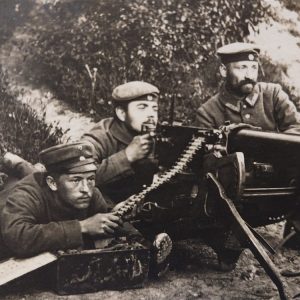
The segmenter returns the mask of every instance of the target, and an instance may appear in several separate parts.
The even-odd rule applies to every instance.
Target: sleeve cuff
[[[83,244],[83,240],[81,230],[81,228],[78,220],[69,220],[71,221],[66,221],[62,222],[63,227],[64,231],[66,246],[65,248],[76,248],[82,245]]]
[[[121,171],[122,169],[125,174],[126,171],[126,174],[134,174],[134,171],[126,155],[125,150],[122,150],[116,153],[111,156],[112,160],[118,162],[118,167]]]

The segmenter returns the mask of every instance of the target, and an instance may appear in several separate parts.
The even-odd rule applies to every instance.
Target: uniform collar
[[[242,102],[246,102],[249,106],[254,107],[258,99],[259,93],[257,84],[255,85],[253,90],[251,94],[250,94],[246,97],[239,97],[231,93],[225,88],[225,84],[223,84],[220,90],[220,94],[219,99],[225,106],[234,111],[239,112],[240,112]]]
[[[110,129],[111,134],[118,140],[124,144],[128,145],[131,142],[135,135],[130,131],[129,131],[124,122],[122,122],[117,119],[113,119]]]

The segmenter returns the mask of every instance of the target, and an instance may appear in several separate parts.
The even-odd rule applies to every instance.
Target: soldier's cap
[[[118,86],[113,90],[112,95],[113,99],[115,103],[123,103],[131,101],[144,100],[151,101],[156,100],[158,99],[159,89],[153,85],[149,83],[141,81],[132,81]]]
[[[45,166],[48,172],[55,172],[60,174],[83,173],[92,171],[96,171],[95,160],[93,156],[93,150],[92,146],[88,143],[84,142],[76,142],[74,143],[57,145],[46,149],[40,152],[39,155],[40,160]]]
[[[242,61],[258,61],[260,50],[259,46],[255,44],[249,43],[236,42],[220,47],[217,51],[217,53],[220,58],[222,63],[225,64],[233,62]]]

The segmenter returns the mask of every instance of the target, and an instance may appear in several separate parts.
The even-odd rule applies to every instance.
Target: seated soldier
[[[15,185],[9,194],[4,207],[0,214],[1,229],[0,236],[0,258],[11,256],[27,257],[46,251],[51,251],[91,247],[93,243],[93,237],[101,238],[117,236],[122,233],[122,221],[115,212],[109,212],[105,201],[100,192],[95,186],[95,180],[96,166],[94,162],[92,147],[88,143],[80,142],[76,143],[60,145],[49,148],[40,153],[40,158],[48,172],[36,172],[27,176]],[[164,234],[156,236],[153,246],[154,262],[163,263],[163,261],[170,252],[169,237]],[[137,231],[133,228],[132,235],[136,235]]]
[[[261,82],[257,82],[259,67],[259,58],[260,48],[256,45],[248,43],[231,43],[220,48],[216,51],[221,60],[220,73],[224,80],[219,92],[200,107],[197,112],[197,125],[206,128],[218,128],[223,125],[228,121],[236,124],[243,123],[259,127],[264,130],[298,134],[300,133],[300,116],[294,104],[279,84]]]
[[[157,171],[157,166],[148,156],[152,149],[153,143],[152,136],[148,133],[142,133],[143,124],[151,122],[155,125],[157,122],[158,100],[159,90],[154,86],[148,83],[139,81],[132,81],[116,87],[112,93],[115,116],[102,120],[88,133],[83,136],[83,140],[91,142],[95,149],[96,159],[98,163],[98,167],[96,179],[96,184],[106,196],[115,203],[117,203],[142,190],[143,185],[152,183],[154,173]]]
[[[208,128],[218,128],[223,125],[228,121],[234,125],[242,123],[258,127],[263,130],[295,134],[300,134],[300,115],[294,104],[279,84],[262,82],[258,82],[259,60],[260,48],[254,44],[237,42],[223,46],[216,51],[221,61],[220,69],[220,73],[224,81],[218,93],[211,98],[197,110],[197,126]],[[295,227],[300,233],[300,223],[298,215],[290,217],[292,223],[289,222],[285,231],[286,236],[290,232],[291,227]]]

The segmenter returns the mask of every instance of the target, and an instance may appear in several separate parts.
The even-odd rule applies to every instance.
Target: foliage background
[[[220,82],[217,71],[218,61],[215,56],[216,49],[225,43],[244,40],[250,29],[257,30],[257,24],[269,18],[269,11],[262,0],[196,0],[91,0],[87,1],[73,0],[2,0],[0,4],[0,41],[9,43],[18,48],[23,57],[18,67],[23,79],[38,89],[42,84],[51,89],[58,98],[67,102],[77,111],[81,111],[93,116],[96,121],[111,114],[111,91],[117,85],[130,80],[144,80],[157,85],[161,91],[161,102],[160,113],[163,120],[168,119],[171,103],[175,101],[175,120],[179,120],[186,124],[193,124],[196,109],[212,95],[216,92]],[[299,98],[283,83],[280,75],[284,70],[284,66],[275,66],[265,57],[263,63],[266,75],[264,80],[282,83],[294,102],[299,102]],[[14,137],[18,154],[23,149],[25,157],[31,157],[30,151],[23,144],[22,138]],[[18,39],[12,37],[17,30],[26,39]],[[8,89],[5,89],[6,98],[15,99],[15,95],[9,95]],[[295,5],[295,0],[285,0],[288,6]],[[57,127],[55,140],[59,140],[61,133]],[[22,127],[18,134],[22,134]],[[36,114],[32,109],[31,114]]]
[[[161,91],[161,105],[160,112],[163,119],[167,119],[171,101],[175,101],[176,113],[174,118],[187,124],[192,123],[196,108],[215,92],[220,80],[216,75],[217,62],[214,55],[217,47],[232,41],[241,41],[249,32],[249,27],[255,27],[265,15],[266,11],[260,0],[198,0],[109,0],[95,1],[66,0],[64,1],[52,1],[40,6],[38,13],[31,15],[31,22],[26,27],[31,36],[29,44],[21,45],[26,55],[28,77],[32,82],[49,85],[60,98],[70,103],[77,110],[87,112],[95,116],[96,120],[110,115],[109,103],[112,89],[117,85],[130,80],[144,80],[157,85]],[[35,72],[31,72],[33,65]]]
[[[0,71],[0,151],[0,155],[7,151],[17,154],[29,161],[34,163],[38,161],[38,153],[43,149],[54,145],[58,143],[63,134],[62,129],[52,124],[49,125],[44,122],[45,115],[39,117],[32,108],[25,104],[23,104],[16,100],[17,95],[12,95],[8,90],[7,75]]]
[[[0,3],[0,45],[9,39],[13,34],[16,27],[22,25],[27,18],[30,12],[33,7],[33,1],[29,0],[1,0]]]

